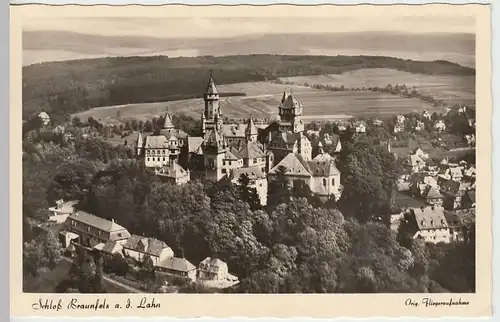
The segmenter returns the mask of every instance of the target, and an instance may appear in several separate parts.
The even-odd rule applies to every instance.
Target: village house
[[[463,182],[459,182],[452,180],[442,180],[440,184],[440,191],[444,198],[443,205],[445,208],[450,210],[460,208],[462,204],[462,199],[466,192],[471,187],[470,183]]]
[[[426,110],[425,110],[422,115],[425,119],[430,120],[432,119],[432,117],[431,113],[430,113]]]
[[[109,257],[110,259],[113,255],[118,254],[123,257],[123,242],[119,241],[108,241],[105,243],[100,243],[94,246],[93,248],[100,251],[103,256],[109,259]]]
[[[45,112],[42,112],[38,114],[38,116],[42,124],[42,125],[46,126],[50,123],[50,119],[49,115]]]
[[[434,123],[434,129],[439,132],[442,132],[446,130],[446,126],[443,120],[439,120]]]
[[[353,126],[355,130],[356,133],[366,133],[366,125],[364,121],[355,121],[357,122],[353,122]]]
[[[438,175],[439,170],[438,166],[427,165],[427,171],[429,175],[433,177]]]
[[[397,123],[397,124],[402,125],[404,125],[404,123],[406,119],[404,115],[397,115],[396,119]],[[404,129],[404,126],[403,127]]]
[[[419,121],[417,121],[415,127],[415,131],[421,131],[425,129],[425,124],[423,122]]]
[[[374,119],[372,122],[373,125],[376,126],[381,126],[383,125],[383,121],[377,118],[378,119]]]
[[[448,224],[449,232],[450,230],[451,241],[454,242],[463,242],[464,240],[464,233],[465,225],[463,222],[461,217],[454,211],[446,211],[445,209],[444,214]]]
[[[223,280],[228,279],[229,275],[227,263],[217,258],[213,258],[207,257],[199,264],[198,271],[198,279],[219,280]]]
[[[185,184],[190,181],[190,174],[189,170],[186,170],[176,162],[172,162],[172,163],[166,166],[159,168],[154,168],[154,173],[161,179],[167,182],[171,182],[177,185]]]
[[[142,261],[146,255],[150,257],[154,266],[156,266],[165,259],[175,257],[172,249],[162,241],[152,238],[135,235],[132,235],[123,246],[123,252],[125,256],[133,258],[137,261]]]
[[[432,187],[438,187],[437,181],[431,176],[426,172],[415,172],[417,173],[412,173],[409,178],[409,183],[410,187],[409,187],[412,194],[417,197],[423,197],[424,193],[427,189],[427,187],[431,186]]]
[[[410,220],[414,221],[416,230],[413,236],[414,239],[421,238],[426,242],[433,243],[440,243],[438,242],[449,243],[452,241],[452,236],[450,233],[449,227],[445,217],[443,208],[431,206],[430,207],[414,208],[409,208]]]
[[[80,202],[78,200],[66,201],[66,202],[61,199],[61,200],[56,201],[56,205],[54,207],[50,207],[49,210],[52,214],[49,217],[49,221],[58,223],[59,224],[64,223],[69,215],[74,212],[74,206]]]
[[[473,146],[477,145],[476,144],[476,142],[475,135],[473,134],[468,134],[464,136],[464,138],[468,145]]]
[[[155,268],[156,271],[161,273],[176,277],[180,277],[188,279],[192,281],[196,280],[197,273],[197,269],[194,265],[184,258],[172,257],[168,257],[170,258],[166,258],[159,262]]]
[[[476,174],[476,170],[474,166],[472,164],[470,167],[465,169],[464,172],[464,177],[471,178],[475,178]]]
[[[110,221],[93,215],[83,211],[76,211],[68,216],[64,224],[67,230],[78,235],[78,242],[84,246],[91,248],[100,243],[105,243],[109,241],[116,241],[125,243],[130,236],[130,234],[127,229],[114,222],[114,220]]]
[[[424,160],[418,156],[416,155],[409,155],[403,162],[402,164],[404,169],[412,173],[419,172],[423,170],[426,166],[426,164]]]
[[[427,160],[429,158],[429,154],[424,152],[419,146],[412,151],[410,155],[414,155],[417,156],[423,160]]]
[[[422,195],[422,196],[426,201],[427,203],[436,207],[442,207],[443,205],[443,197],[439,190],[438,186],[436,185],[428,185]]]
[[[393,132],[396,134],[404,131],[404,125],[402,124],[395,124],[394,127]]]

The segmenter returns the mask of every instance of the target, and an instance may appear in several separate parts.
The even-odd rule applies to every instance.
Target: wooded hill
[[[118,57],[42,63],[23,67],[23,119],[28,119],[35,113],[46,110],[56,122],[69,114],[100,106],[148,102],[169,101],[201,97],[211,69],[218,84],[224,84],[272,80],[282,77],[327,74],[338,74],[362,68],[387,68],[414,73],[433,75],[475,75],[475,69],[444,61],[425,62],[378,56],[299,56],[277,55],[238,55],[234,56],[216,57],[211,56],[171,58],[165,56],[143,57]],[[231,96],[239,93],[226,93]]]

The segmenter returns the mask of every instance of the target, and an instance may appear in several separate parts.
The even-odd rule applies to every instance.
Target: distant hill
[[[228,84],[272,80],[283,77],[329,74],[339,74],[349,71],[365,68],[387,68],[414,73],[433,75],[475,75],[475,69],[444,61],[416,61],[377,56],[309,56],[267,55],[236,55],[217,57],[212,56],[169,58],[165,56],[143,57],[122,57],[91,59],[43,63],[23,67],[23,120],[42,110],[55,117],[86,110],[93,107],[146,102],[169,101],[201,97],[211,69],[218,84]]]
[[[68,31],[36,31],[24,30],[23,35],[23,64],[27,65],[38,62],[118,56],[146,56],[163,55],[171,57],[219,56],[255,54],[316,55],[341,56],[369,55],[386,56],[425,61],[443,59],[470,67],[474,67],[475,45],[475,35],[458,33],[432,33],[418,34],[408,30],[393,32],[374,31],[370,32],[336,32],[335,30],[318,33],[262,34],[252,34],[235,37],[195,38],[184,37],[169,38],[160,32],[146,36],[85,34]]]

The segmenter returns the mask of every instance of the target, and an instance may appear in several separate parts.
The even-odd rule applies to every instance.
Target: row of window
[[[159,157],[155,158],[155,157],[150,158],[148,157],[145,159],[148,161],[166,161],[166,159],[164,156],[163,158]],[[162,159],[164,160],[161,160]]]

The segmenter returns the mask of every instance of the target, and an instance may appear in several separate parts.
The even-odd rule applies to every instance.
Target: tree
[[[290,190],[290,186],[289,181],[286,175],[287,171],[287,168],[283,166],[279,166],[276,173],[274,178],[270,181],[268,191],[268,209],[272,210],[273,209],[280,204],[289,202],[291,195]]]
[[[103,265],[103,269],[105,272],[114,273],[120,276],[124,276],[127,274],[128,270],[128,265],[126,261],[122,255],[118,253],[115,253],[109,258],[105,260],[104,261]]]
[[[242,201],[246,202],[249,206],[251,210],[255,210],[260,208],[260,201],[256,188],[254,188],[250,187],[250,180],[248,174],[244,173],[240,177],[238,181],[239,183],[239,190],[240,196]]]

